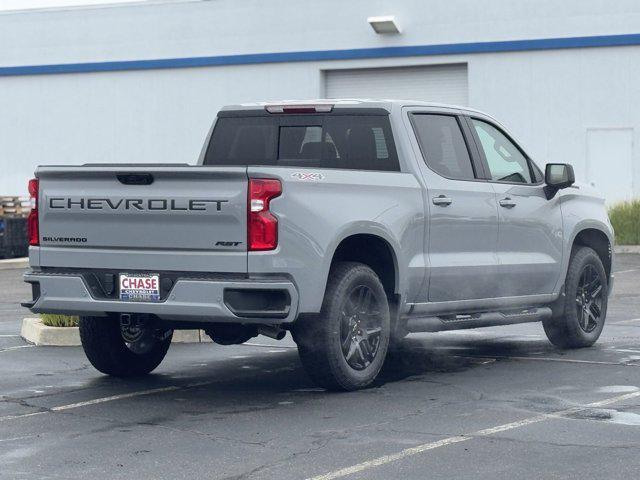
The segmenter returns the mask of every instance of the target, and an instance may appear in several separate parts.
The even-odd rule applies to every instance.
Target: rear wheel
[[[306,370],[315,383],[330,390],[354,390],[368,386],[374,381],[382,366],[388,349],[390,334],[390,317],[388,299],[379,278],[368,266],[353,262],[340,262],[331,269],[320,317],[301,319],[295,325],[294,334],[301,360]]]
[[[562,348],[578,348],[591,346],[597,341],[603,329],[606,317],[608,297],[608,286],[606,272],[601,260],[595,251],[588,247],[577,247],[572,253],[565,285],[564,311],[562,315],[543,322],[545,332],[549,340],[555,345]]]
[[[101,372],[109,375],[121,377],[141,376],[150,373],[160,364],[167,352],[171,342],[173,331],[169,329],[160,329],[151,323],[138,316],[124,317],[117,315],[111,315],[107,317],[80,317],[79,326],[81,342],[86,355],[92,365]]]

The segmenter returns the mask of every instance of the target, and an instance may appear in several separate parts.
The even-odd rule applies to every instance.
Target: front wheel
[[[595,251],[588,247],[578,247],[572,252],[565,284],[565,290],[564,311],[562,315],[543,322],[545,332],[549,340],[555,345],[562,348],[579,348],[591,346],[597,341],[603,329],[606,317],[608,297],[608,285],[606,273],[601,260]]]
[[[384,362],[390,340],[390,316],[388,299],[378,276],[366,265],[353,262],[340,262],[331,269],[320,317],[299,319],[294,328],[294,338],[298,344],[299,355],[307,372],[315,383],[330,390],[354,390],[368,386],[375,380]]]
[[[156,328],[152,323],[148,323],[138,316],[125,316],[111,315],[107,317],[80,317],[79,324],[79,331],[82,345],[86,355],[92,365],[101,372],[112,376],[123,377],[141,376],[150,373],[161,363],[167,352],[172,339],[172,330]]]

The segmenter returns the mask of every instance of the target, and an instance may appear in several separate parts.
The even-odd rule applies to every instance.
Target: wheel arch
[[[573,237],[571,245],[571,251],[578,246],[584,246],[592,248],[599,256],[604,266],[607,277],[610,277],[613,265],[613,243],[611,239],[603,229],[592,226],[586,226],[577,230]]]
[[[343,239],[337,246],[333,254],[331,262],[331,266],[340,261],[353,261],[365,264],[371,268],[377,275],[382,283],[386,293],[390,297],[399,291],[398,279],[399,275],[396,255],[390,244],[382,237],[370,234],[353,234]]]
[[[357,230],[347,229],[336,240],[332,248],[325,274],[324,285],[326,291],[329,271],[334,264],[339,261],[355,261],[368,265],[379,277],[389,298],[400,293],[402,289],[400,284],[402,276],[398,254],[398,244],[386,231],[378,226],[372,225],[368,228],[362,228],[362,224]]]

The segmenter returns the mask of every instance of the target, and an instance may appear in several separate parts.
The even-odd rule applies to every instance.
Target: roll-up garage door
[[[325,71],[325,97],[330,98],[374,98],[419,100],[458,105],[464,106],[468,104],[468,77],[466,64],[450,64],[446,65],[438,65],[384,68],[333,70]]]

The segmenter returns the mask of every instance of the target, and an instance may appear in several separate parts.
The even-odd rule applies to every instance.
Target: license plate
[[[159,274],[135,274],[121,273],[119,277],[119,290],[120,300],[134,302],[160,302],[160,287]]]

